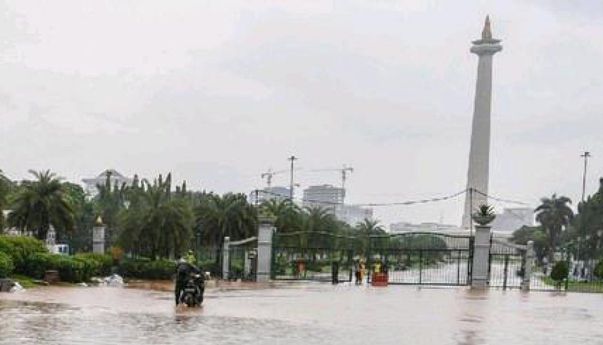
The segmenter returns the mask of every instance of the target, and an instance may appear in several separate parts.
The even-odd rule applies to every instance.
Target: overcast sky
[[[338,172],[310,173],[305,170],[352,165],[355,170],[348,180],[348,201],[357,203],[398,201],[450,194],[465,189],[477,58],[469,53],[470,41],[479,38],[486,13],[491,15],[494,37],[502,39],[503,51],[494,57],[490,192],[496,196],[536,203],[540,197],[557,192],[577,200],[581,194],[582,150],[593,154],[589,171],[589,191],[596,190],[603,168],[603,1],[588,1],[461,1],[389,0],[273,1],[26,1],[0,1],[0,168],[13,179],[26,178],[28,169],[50,169],[75,182],[111,167],[125,174],[151,176],[172,170],[177,180],[186,179],[193,188],[246,192],[263,185],[259,174],[267,169],[286,169],[291,153],[299,157],[298,181],[302,187],[319,183],[339,184]],[[398,220],[460,222],[461,200],[423,206],[378,208],[375,215],[386,223]],[[274,184],[288,184],[287,173],[274,177]]]

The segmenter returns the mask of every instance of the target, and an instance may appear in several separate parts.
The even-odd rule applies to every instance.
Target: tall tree
[[[51,226],[55,229],[56,233],[70,232],[74,227],[74,211],[61,178],[47,170],[42,172],[29,171],[36,179],[32,181],[26,180],[21,182],[20,187],[11,206],[12,211],[8,216],[8,224],[22,231],[32,231],[38,239],[45,240],[48,232]]]
[[[581,240],[589,238],[589,240],[581,242],[579,251],[580,257],[588,259],[603,257],[603,179],[601,179],[599,190],[595,193],[587,198],[587,200],[578,204],[578,212],[572,224],[572,230],[565,239],[568,240]]]
[[[125,183],[120,184],[116,181],[112,184],[111,175],[111,171],[107,171],[105,183],[97,185],[98,193],[95,198],[94,203],[96,209],[95,212],[98,216],[100,215],[106,227],[106,241],[110,246],[118,236],[118,215],[125,205],[126,196],[128,188]]]
[[[381,234],[385,233],[385,231],[379,220],[375,219],[374,220],[368,219],[365,218],[362,222],[357,223],[356,228],[359,233],[365,235]]]
[[[4,230],[5,226],[5,221],[4,212],[8,205],[8,197],[11,190],[12,183],[4,174],[0,169],[0,234]]]
[[[171,174],[168,174],[165,180],[160,176],[151,183],[144,179],[139,187],[136,183],[129,195],[136,200],[120,213],[119,223],[121,229],[120,238],[120,244],[127,250],[134,253],[152,258],[180,256],[189,247],[192,238],[193,214],[189,202],[180,195],[171,191]]]
[[[202,231],[203,240],[207,243],[217,245],[221,247],[225,236],[229,236],[233,240],[241,239],[256,235],[257,219],[257,211],[247,200],[245,194],[238,194],[228,193],[222,196],[210,193],[201,195],[198,205],[195,209],[196,223]]]
[[[270,199],[262,202],[260,207],[263,211],[268,213],[275,217],[276,217],[275,224],[277,231],[284,233],[302,230],[302,210],[295,204],[288,199],[281,200],[275,199]]]
[[[549,243],[548,248],[548,258],[551,263],[554,257],[554,253],[559,242],[559,240],[563,230],[569,225],[574,215],[572,209],[570,208],[571,200],[564,196],[558,196],[554,193],[551,198],[541,198],[541,205],[535,209],[536,215],[536,219],[546,231]]]

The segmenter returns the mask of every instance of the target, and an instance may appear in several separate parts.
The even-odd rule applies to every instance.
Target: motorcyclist
[[[178,262],[176,269],[175,299],[175,303],[178,305],[181,294],[191,274],[199,274],[203,278],[202,273],[200,269],[195,266],[194,262],[189,262],[188,260],[191,255],[194,259],[194,255],[192,255],[192,251],[189,251],[186,258],[181,258]],[[200,283],[199,284],[203,281],[196,283]]]

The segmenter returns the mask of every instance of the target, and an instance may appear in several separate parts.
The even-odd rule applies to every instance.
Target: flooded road
[[[14,294],[0,294],[0,344],[193,344],[305,344],[486,344],[603,344],[603,294],[567,294],[544,292],[521,293],[517,291],[490,290],[478,292],[467,289],[432,289],[400,286],[384,288],[372,288],[343,285],[311,284],[283,288],[231,291],[209,291],[203,308],[194,310],[174,309],[172,293],[120,288],[40,288]]]

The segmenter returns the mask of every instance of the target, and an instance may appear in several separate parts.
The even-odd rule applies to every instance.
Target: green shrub
[[[0,252],[0,278],[5,278],[9,276],[13,271],[14,269],[14,265],[12,260],[10,256],[9,255],[2,252]]]
[[[568,277],[568,275],[569,271],[567,262],[563,261],[558,261],[560,262],[556,262],[551,271],[550,277],[556,282],[559,284],[562,281]]]
[[[29,256],[35,253],[46,253],[48,252],[43,242],[32,237],[22,236],[0,236],[0,251],[10,256],[14,264],[15,270],[16,273],[25,274],[26,261]]]
[[[600,279],[603,279],[603,260],[601,261],[599,261],[595,267],[593,274],[596,275],[594,276]]]
[[[96,261],[92,259],[84,257],[72,257],[63,255],[46,253],[35,253],[27,257],[24,274],[38,279],[42,279],[46,270],[57,270],[62,281],[69,282],[78,282],[87,281],[100,270],[101,265]]]
[[[113,259],[111,255],[100,254],[92,253],[82,253],[74,255],[76,259],[88,259],[96,262],[99,267],[92,272],[92,276],[106,276],[111,274],[113,263]]]
[[[175,273],[176,264],[172,261],[166,260],[155,260],[153,261],[137,259],[132,259],[128,260],[123,260],[118,269],[119,274],[124,277],[146,279],[171,279]]]

